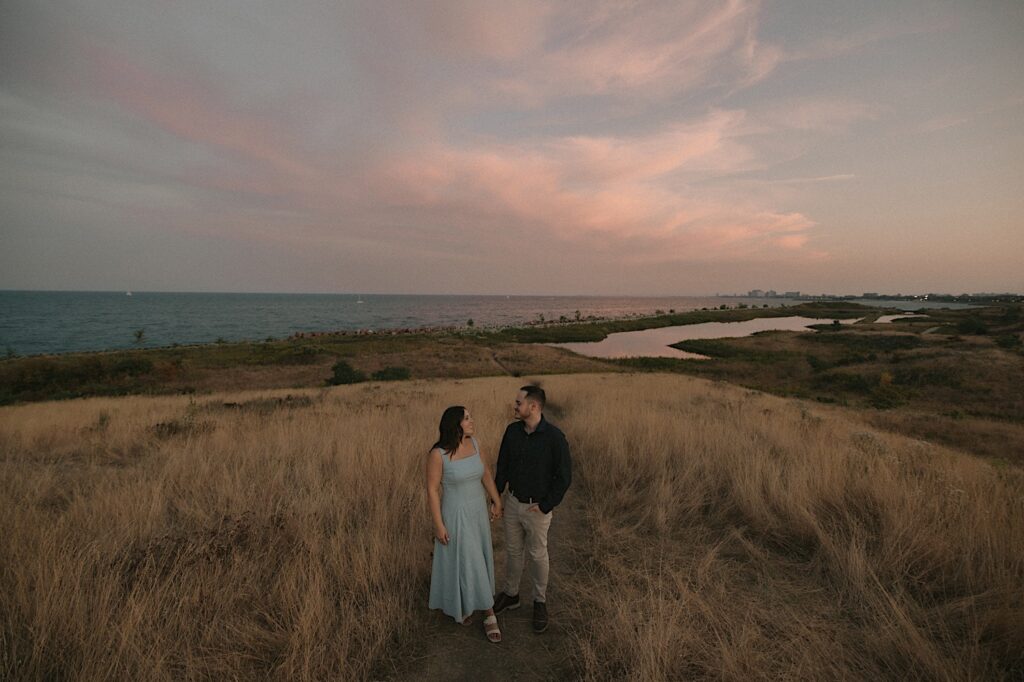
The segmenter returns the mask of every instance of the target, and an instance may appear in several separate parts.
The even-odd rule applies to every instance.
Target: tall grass
[[[347,386],[320,390],[226,394],[194,400],[180,397],[95,399],[0,408],[0,678],[35,679],[353,679],[387,676],[401,667],[425,612],[432,537],[422,490],[423,457],[443,407],[459,402],[473,410],[484,451],[493,458],[520,378]],[[686,377],[643,374],[546,377],[552,417],[570,436],[578,476],[570,492],[584,517],[571,548],[552,547],[572,564],[554,576],[562,621],[575,623],[570,656],[582,678],[1000,679],[1024,675],[1024,483],[1019,469],[998,468],[926,444],[874,433],[834,412]]]
[[[398,395],[374,385],[305,393],[303,399],[275,402],[272,395],[227,395],[195,404],[181,398],[96,399],[5,408],[0,418],[0,679],[169,679],[198,678],[359,679],[393,663],[393,650],[425,604],[432,538],[422,497],[423,457],[432,442],[441,410],[454,399],[482,404],[476,418],[494,438],[500,436],[504,407],[485,386],[466,392],[451,383],[421,390],[409,385]]]
[[[1004,470],[918,442],[867,431],[840,417],[810,413],[797,403],[750,392],[659,377],[620,378],[601,399],[576,399],[566,426],[582,456],[577,459],[590,530],[588,568],[569,577],[580,611],[589,615],[579,638],[578,664],[586,677],[760,679],[1020,679],[1024,674],[1024,482],[1020,469]]]

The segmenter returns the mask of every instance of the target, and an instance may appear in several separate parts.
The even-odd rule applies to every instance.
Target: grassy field
[[[495,453],[520,378],[501,377],[186,396],[101,398],[0,407],[0,677],[11,679],[177,679],[186,678],[365,679],[403,665],[426,602],[431,542],[422,481],[423,456],[444,406],[459,402],[473,409],[485,453]],[[584,511],[571,552],[572,568],[555,579],[575,624],[564,655],[580,678],[849,679],[1020,679],[1024,663],[1024,473],[867,428],[845,410],[677,375],[582,375],[544,377],[553,402],[550,412],[571,438],[578,476],[570,493]]]

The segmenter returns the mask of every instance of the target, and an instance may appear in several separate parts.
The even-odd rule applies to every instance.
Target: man
[[[548,627],[546,596],[549,572],[547,534],[552,518],[552,511],[562,500],[571,482],[571,462],[568,444],[562,432],[542,416],[546,400],[545,390],[530,384],[521,388],[516,397],[514,407],[515,421],[507,426],[502,440],[497,461],[495,481],[499,494],[503,494],[507,483],[509,491],[503,495],[504,521],[507,560],[505,589],[495,597],[494,613],[519,607],[519,585],[524,564],[524,553],[529,555],[534,598],[533,628],[536,633],[543,633]]]

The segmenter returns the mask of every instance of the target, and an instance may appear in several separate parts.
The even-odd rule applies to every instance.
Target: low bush
[[[897,350],[906,350],[922,346],[925,342],[915,335],[870,334],[847,331],[844,327],[843,331],[830,334],[803,334],[802,339],[825,345],[837,345],[852,350],[864,352],[889,352]]]
[[[690,363],[694,361],[676,358],[658,357],[633,357],[629,358],[620,358],[612,360],[613,363],[622,366],[641,371],[650,371],[654,372],[663,371],[676,371],[681,369],[685,363]]]
[[[868,402],[873,407],[879,409],[889,409],[897,407],[904,404],[906,400],[904,393],[897,387],[889,385],[880,385],[872,391]]]
[[[857,393],[870,393],[876,384],[864,375],[846,372],[836,372],[828,374],[823,374],[815,379],[815,383],[820,387],[827,387],[831,389],[842,390]]]
[[[806,359],[813,371],[818,372],[824,371],[832,368],[833,364],[814,355],[807,354]]]
[[[894,380],[896,384],[907,386],[921,387],[928,386],[943,386],[953,388],[960,388],[963,382],[957,370],[943,368],[901,367],[894,371]]]
[[[831,361],[820,358],[814,355],[808,354],[806,357],[807,362],[815,372],[823,371],[837,367],[863,363],[876,360],[877,356],[874,354],[864,355],[856,354],[844,356]]]
[[[997,337],[995,340],[1000,347],[1010,349],[1020,348],[1024,343],[1019,335],[1013,334],[1005,334]]]
[[[332,366],[332,375],[328,382],[329,385],[333,385],[352,384],[362,382],[367,380],[365,374],[355,369],[347,362],[340,360]]]
[[[313,345],[289,346],[276,360],[277,364],[288,365],[292,365],[313,364],[322,356],[327,353],[327,350],[321,346]]]
[[[976,335],[982,335],[988,333],[988,328],[982,320],[976,317],[969,317],[957,323],[956,327],[959,332],[963,334]]]
[[[410,379],[411,373],[409,369],[405,367],[386,367],[373,373],[372,378],[379,381],[397,381]]]
[[[4,388],[0,393],[0,403],[16,400],[31,400],[43,398],[65,398],[88,394],[116,394],[153,372],[154,364],[151,360],[140,355],[101,355],[27,358],[6,366],[0,373],[0,383]]]

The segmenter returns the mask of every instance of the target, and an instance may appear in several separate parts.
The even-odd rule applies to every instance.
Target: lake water
[[[879,316],[873,323],[889,323],[897,319],[904,319],[918,317],[924,317],[910,313],[905,313],[898,315],[887,315]]]
[[[684,340],[745,337],[763,331],[804,331],[811,325],[826,323],[830,320],[792,316],[794,317],[762,318],[736,322],[713,322],[609,334],[603,341],[551,344],[586,356],[604,358],[645,357],[663,357],[683,359],[709,359],[708,356],[682,351],[669,346]],[[859,318],[840,320],[840,324],[854,324]]]
[[[753,306],[791,304],[790,299],[755,299],[704,297],[666,297],[460,296],[181,293],[125,292],[58,292],[0,291],[0,351],[22,355],[146,347],[213,342],[220,338],[229,341],[256,340],[287,337],[297,332],[376,330],[406,328],[464,326],[470,318],[478,326],[516,326],[543,316],[550,321],[564,315],[572,320],[578,310],[581,316],[617,317],[652,314],[658,310],[681,311],[743,303]],[[143,329],[143,340],[136,344],[134,332]]]

